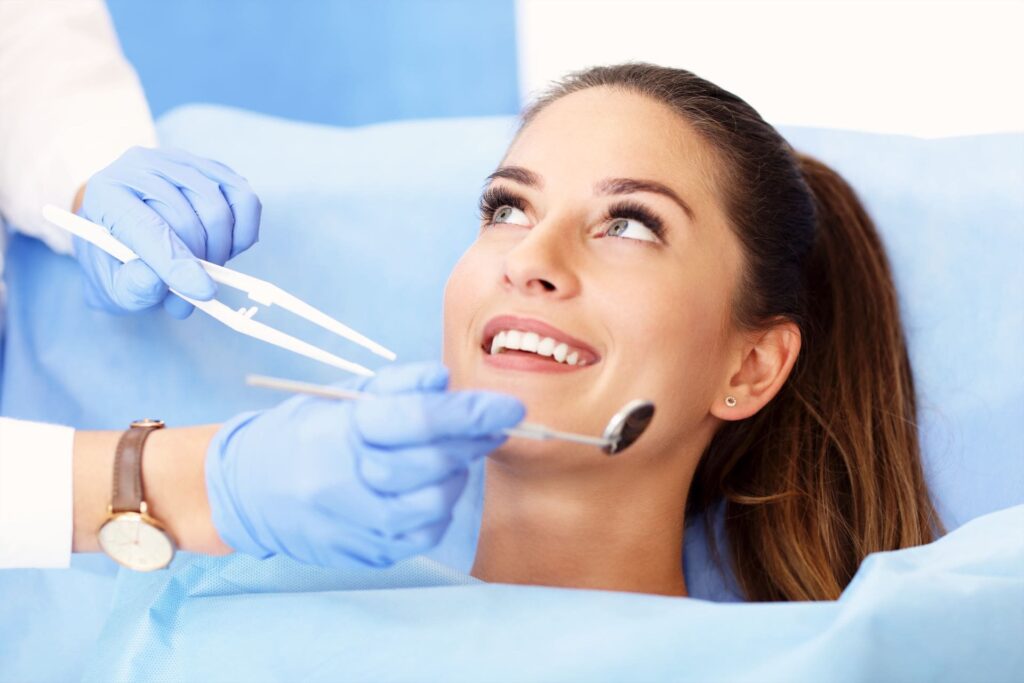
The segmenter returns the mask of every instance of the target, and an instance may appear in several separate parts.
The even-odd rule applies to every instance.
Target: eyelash
[[[663,243],[665,231],[663,221],[645,206],[637,202],[626,200],[612,205],[608,209],[602,221],[607,222],[618,219],[626,219],[639,221],[653,233]],[[502,187],[490,187],[485,190],[480,199],[480,219],[486,226],[492,226],[494,215],[501,206],[509,206],[522,211],[526,210],[527,203],[523,198]]]
[[[660,241],[664,244],[664,226],[662,221],[644,205],[634,201],[624,200],[609,207],[605,217],[606,222],[618,219],[629,219],[638,221],[650,230]]]

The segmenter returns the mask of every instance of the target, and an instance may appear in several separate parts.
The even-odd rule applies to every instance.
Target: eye
[[[498,224],[529,226],[530,222],[525,213],[528,204],[523,198],[506,188],[499,186],[490,186],[484,191],[480,199],[480,215],[482,223],[486,226],[492,226]]]
[[[646,206],[640,203],[632,201],[624,201],[608,208],[605,218],[605,227],[598,237],[619,237],[638,242],[653,243],[659,245],[667,244],[663,222],[656,213]]]
[[[494,213],[490,223],[497,224],[508,224],[524,226],[530,226],[529,220],[525,213],[520,209],[509,205],[502,205]]]
[[[644,241],[656,242],[660,241],[658,237],[653,230],[645,225],[640,220],[628,218],[617,218],[612,220],[604,235],[612,237],[623,237],[629,239]]]

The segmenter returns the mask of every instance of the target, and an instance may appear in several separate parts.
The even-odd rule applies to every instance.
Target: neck
[[[596,472],[542,476],[514,463],[514,459],[488,459],[486,466],[485,500],[479,542],[472,575],[488,582],[569,587],[680,596],[687,595],[682,568],[684,515],[689,476],[667,476],[664,468],[650,467],[648,472],[626,471],[625,461],[611,460]]]

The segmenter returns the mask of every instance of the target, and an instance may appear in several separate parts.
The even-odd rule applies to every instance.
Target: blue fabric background
[[[518,112],[517,60],[514,0],[200,0],[107,0],[125,53],[138,71],[155,117],[180,104],[196,102],[216,103],[299,120],[340,125],[352,125],[398,119],[509,114]]]

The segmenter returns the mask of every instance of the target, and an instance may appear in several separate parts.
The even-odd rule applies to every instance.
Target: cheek
[[[697,295],[678,293],[641,305],[633,305],[625,325],[630,330],[628,343],[640,352],[627,354],[631,363],[636,366],[633,370],[652,379],[656,379],[658,384],[674,385],[689,384],[705,375],[719,344],[719,326],[716,311]]]
[[[468,353],[478,340],[468,338],[473,329],[474,312],[480,309],[480,303],[486,290],[486,283],[493,279],[493,270],[487,256],[474,244],[463,255],[453,269],[446,284],[444,295],[443,320],[443,362],[451,370],[453,387],[461,385]]]
[[[714,393],[719,379],[725,341],[723,320],[727,313],[727,302],[721,292],[710,289],[706,279],[694,273],[692,277],[681,277],[677,267],[670,273],[671,277],[660,280],[661,286],[636,293],[616,308],[622,312],[619,327],[628,331],[625,342],[632,350],[624,353],[621,376],[630,378],[647,391],[649,398],[657,403],[661,425],[671,424],[684,429],[691,427],[706,416],[709,398]]]

